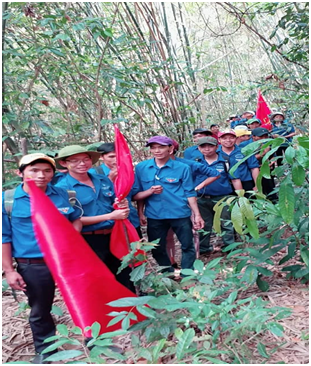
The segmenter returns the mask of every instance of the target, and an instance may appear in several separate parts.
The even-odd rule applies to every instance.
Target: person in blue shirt
[[[119,282],[130,289],[135,292],[133,284],[130,280],[130,267],[125,268],[120,274],[116,274],[122,262],[110,252],[110,237],[115,220],[127,219],[129,213],[128,203],[126,199],[117,204],[121,209],[114,210],[113,205],[115,201],[115,195],[112,183],[108,177],[101,175],[89,173],[90,168],[99,160],[100,153],[86,150],[86,148],[76,145],[72,145],[61,149],[56,159],[57,167],[64,167],[68,169],[68,173],[65,176],[56,186],[76,191],[76,196],[77,200],[81,205],[83,212],[81,219],[83,226],[81,234],[92,249],[97,255],[107,266]]]
[[[237,139],[235,144],[241,148],[241,146],[245,146],[250,143],[250,139],[252,143],[253,142],[251,138],[251,131],[248,130],[247,126],[239,125],[234,128],[234,130],[236,134]]]
[[[217,202],[227,196],[234,194],[234,190],[238,190],[242,189],[242,185],[239,179],[235,179],[229,175],[226,161],[222,158],[221,154],[217,153],[218,145],[217,140],[211,137],[204,137],[206,138],[201,138],[197,141],[198,147],[204,158],[198,161],[207,167],[217,170],[220,174],[220,176],[218,180],[197,191],[198,198],[198,204],[201,215],[205,223],[204,228],[205,233],[200,233],[200,254],[210,255],[213,251],[213,247],[210,242],[210,238],[212,230],[214,215],[215,213],[213,208]],[[228,206],[225,206],[221,215],[221,229],[223,234],[222,239],[225,246],[232,244],[234,241],[234,230],[231,222],[228,225],[226,221],[231,219]],[[195,185],[203,179],[198,175],[195,181]]]
[[[80,219],[81,211],[72,207],[69,201],[69,195],[67,191],[53,186],[50,183],[55,173],[55,161],[50,157],[40,152],[23,156],[19,163],[19,173],[24,180],[15,190],[10,192],[12,196],[9,202],[6,197],[9,192],[4,192],[2,199],[2,264],[8,285],[14,289],[24,291],[27,296],[31,310],[29,318],[36,354],[32,363],[43,363],[44,359],[53,354],[57,350],[41,355],[42,351],[53,343],[49,342],[45,343],[44,340],[55,335],[55,325],[51,313],[55,290],[55,284],[51,274],[45,262],[34,232],[31,216],[29,189],[26,178],[33,180],[37,187],[47,195],[62,214],[71,222],[77,231],[81,231],[82,225]],[[13,256],[18,264],[15,272],[12,262]]]
[[[213,134],[211,131],[205,128],[197,128],[199,129],[195,129],[192,134],[193,136],[193,140],[195,144],[194,146],[191,146],[187,148],[184,152],[184,157],[185,159],[194,160],[201,159],[202,157],[202,155],[198,149],[196,142],[199,138],[206,136],[212,136]]]
[[[89,173],[95,173],[101,175],[107,176],[113,183],[117,176],[117,162],[115,148],[115,143],[104,143],[98,147],[97,151],[101,153],[101,159],[104,163],[97,167],[89,169]],[[140,226],[140,220],[138,216],[137,209],[133,206],[132,201],[132,197],[138,192],[136,188],[135,181],[130,192],[127,197],[128,202],[130,211],[128,219],[132,224],[135,228],[140,238],[142,238],[142,234]]]
[[[280,157],[276,161],[277,166],[281,166],[282,165],[283,155],[285,151],[289,145],[288,142],[291,142],[293,137],[297,134],[296,133],[294,126],[290,123],[285,121],[285,115],[281,112],[275,112],[270,115],[270,119],[272,123],[273,128],[272,129],[271,134],[273,138],[281,137],[285,137],[287,141],[283,143],[282,143],[276,152],[276,156]]]
[[[227,130],[220,133],[219,140],[221,145],[219,148],[219,152],[223,159],[225,159],[229,164],[229,170],[238,162],[244,158],[244,156],[239,147],[235,145],[236,139],[236,133],[232,130]],[[252,154],[246,161],[239,165],[239,166],[233,174],[233,175],[241,180],[244,191],[257,190],[256,185],[256,181],[259,174],[259,165],[257,160]],[[249,194],[244,195],[248,196]]]
[[[158,246],[152,252],[154,257],[160,266],[168,266],[170,271],[174,271],[167,253],[166,246],[166,239],[169,229],[172,228],[181,243],[182,256],[181,265],[183,269],[188,268],[192,268],[195,258],[195,250],[193,240],[191,216],[191,212],[193,212],[193,227],[197,230],[203,228],[204,224],[197,205],[195,192],[190,167],[184,164],[170,158],[173,152],[173,143],[171,139],[165,136],[154,136],[148,140],[146,146],[150,146],[150,151],[154,158],[139,163],[136,167],[136,172],[137,182],[140,192],[133,198],[138,200],[145,199],[145,215],[147,218],[147,232],[149,241],[160,239]]]

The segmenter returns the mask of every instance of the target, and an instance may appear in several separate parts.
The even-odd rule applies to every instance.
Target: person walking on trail
[[[220,153],[217,152],[218,146],[217,140],[211,137],[204,137],[197,140],[198,147],[204,158],[198,161],[205,166],[216,170],[220,173],[220,177],[216,181],[197,191],[198,196],[197,200],[200,212],[205,224],[204,225],[204,233],[200,233],[200,254],[210,255],[213,251],[213,246],[210,242],[210,238],[212,230],[215,211],[213,209],[216,203],[225,197],[234,194],[234,190],[238,190],[242,189],[242,185],[240,179],[235,179],[229,175],[227,163]],[[221,225],[223,245],[227,246],[234,243],[234,230],[232,224],[226,221],[231,219],[228,206],[225,206],[222,211],[221,216]],[[203,178],[199,176],[197,178],[199,182]]]
[[[222,157],[229,163],[229,170],[237,163],[245,157],[238,146],[236,146],[236,133],[232,130],[226,130],[221,133],[219,139],[221,145],[219,148],[219,152]],[[259,174],[259,164],[256,158],[252,154],[247,160],[240,164],[236,170],[233,175],[241,180],[244,191],[257,190],[256,185],[256,181]]]
[[[286,141],[280,145],[280,146],[276,152],[276,156],[279,157],[276,162],[278,167],[282,165],[283,155],[289,144],[290,141],[291,143],[293,136],[297,135],[294,126],[290,123],[285,121],[285,115],[281,112],[275,112],[270,115],[270,119],[273,127],[272,128],[271,134],[273,138],[282,137],[286,138]]]
[[[66,190],[54,186],[50,184],[56,168],[54,159],[42,153],[36,153],[23,156],[19,163],[19,173],[24,181],[15,189],[3,192],[2,201],[2,265],[8,285],[14,289],[24,291],[28,298],[28,302],[31,309],[29,319],[36,355],[31,363],[42,364],[45,358],[58,351],[52,351],[42,355],[43,351],[53,343],[49,342],[45,343],[44,340],[55,335],[55,325],[51,313],[55,290],[55,284],[51,274],[44,260],[44,256],[40,249],[39,244],[36,238],[31,218],[31,214],[28,179],[33,180],[37,187],[47,195],[58,209],[73,225],[77,231],[81,231],[82,225],[80,218],[81,211],[71,205],[70,200],[70,195]],[[15,271],[12,261],[12,256],[18,264]]]
[[[118,175],[117,168],[117,159],[115,149],[115,143],[102,143],[96,150],[101,153],[101,158],[100,158],[103,162],[103,164],[89,170],[90,173],[94,173],[107,176],[113,183]],[[129,220],[135,228],[140,238],[142,239],[142,234],[140,226],[140,218],[139,220],[137,209],[133,206],[132,201],[132,197],[138,192],[136,188],[135,181],[130,192],[127,197],[128,202],[130,211],[128,218]]]
[[[68,172],[60,182],[56,186],[76,190],[77,201],[81,204],[82,210],[81,221],[83,225],[81,234],[86,241],[97,255],[107,266],[119,282],[134,292],[135,288],[130,278],[130,267],[125,268],[120,274],[116,274],[122,262],[110,252],[110,238],[115,219],[118,220],[126,219],[129,214],[128,202],[126,199],[118,203],[119,209],[114,210],[113,205],[116,200],[112,183],[109,178],[103,175],[93,174],[89,172],[90,168],[97,162],[100,156],[100,152],[89,151],[85,148],[77,145],[74,145],[65,147],[59,151],[58,157],[55,159],[58,166],[67,168]]]
[[[171,266],[171,262],[167,254],[166,241],[167,233],[171,227],[181,244],[182,255],[181,264],[182,269],[192,268],[195,258],[196,258],[192,232],[191,211],[193,214],[193,226],[195,230],[203,229],[204,223],[197,205],[196,197],[190,167],[178,161],[172,160],[171,157],[174,147],[171,139],[165,136],[154,136],[148,140],[146,146],[150,147],[150,151],[154,158],[139,163],[136,167],[136,172],[137,182],[140,192],[133,198],[138,200],[145,199],[145,215],[147,218],[147,233],[149,241],[160,239],[158,245],[152,252],[153,256],[160,266],[165,266],[169,267],[168,271],[173,272],[174,268]]]
[[[186,159],[193,160],[200,159],[202,158],[202,154],[200,153],[196,144],[196,141],[200,138],[206,136],[212,136],[213,134],[211,131],[205,128],[197,128],[199,129],[195,129],[192,134],[193,136],[193,140],[195,144],[194,146],[191,146],[187,148],[184,152],[184,158]]]

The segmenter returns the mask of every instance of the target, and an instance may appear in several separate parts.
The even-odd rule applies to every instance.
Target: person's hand
[[[143,214],[139,214],[140,224],[142,226],[146,226],[147,224],[147,219],[145,215]]]
[[[6,280],[9,286],[16,290],[26,291],[26,284],[23,279],[23,278],[19,273],[14,270],[7,272],[5,272]]]
[[[125,198],[119,202],[117,197],[115,200],[115,203],[119,209],[125,209],[129,208],[129,203],[127,199]]]
[[[150,191],[151,189],[152,194],[161,194],[163,191],[163,187],[160,185],[154,185],[156,186],[151,186]]]
[[[129,215],[130,209],[128,208],[124,208],[126,209],[120,209],[116,210],[111,213],[111,220],[122,220],[126,219]]]
[[[195,230],[199,230],[204,228],[205,223],[201,216],[202,215],[195,215],[193,223],[193,227]]]

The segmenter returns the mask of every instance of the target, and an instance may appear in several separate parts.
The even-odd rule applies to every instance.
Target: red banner
[[[136,321],[131,320],[131,325],[146,318],[131,307],[123,308],[111,307],[105,304],[123,297],[136,297],[136,295],[117,281],[106,265],[102,262],[72,225],[58,210],[52,202],[33,182],[29,180],[32,220],[35,234],[47,265],[62,295],[74,323],[84,331],[85,327],[90,326],[96,321],[101,324],[100,334],[121,329],[120,322],[112,326],[106,327],[112,318],[106,314],[115,311],[134,311],[137,317]],[[85,336],[90,337],[92,332],[86,331]]]
[[[257,104],[256,117],[261,120],[261,127],[268,128],[266,129],[270,130],[272,129],[272,125],[268,116],[272,113],[267,103],[261,93],[259,89],[258,91],[258,99]]]

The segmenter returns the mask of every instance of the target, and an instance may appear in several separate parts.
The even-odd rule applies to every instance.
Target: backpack
[[[4,192],[4,207],[9,219],[11,219],[12,214],[12,210],[14,201],[14,196],[16,189],[16,188],[12,189],[11,189]],[[69,202],[72,207],[74,207],[76,203],[77,199],[76,198],[76,191],[71,190],[67,190],[69,198]]]

